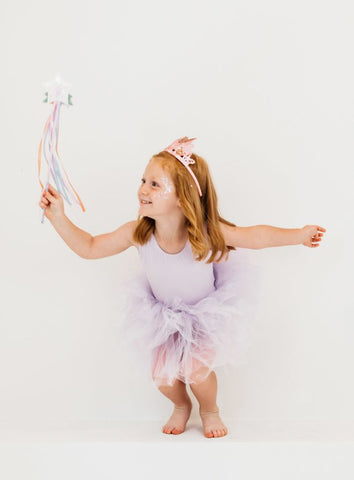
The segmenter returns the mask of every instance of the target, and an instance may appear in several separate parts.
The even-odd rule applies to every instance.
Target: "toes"
[[[211,438],[213,437],[215,438],[224,436],[228,433],[226,429],[220,429],[222,430],[217,429],[213,429],[209,431],[207,429],[204,433],[207,438]]]
[[[168,434],[172,434],[176,435],[182,433],[184,430],[179,427],[164,426],[162,429],[162,432]]]
[[[174,428],[172,431],[172,433],[176,435],[182,433],[183,430],[178,428]]]

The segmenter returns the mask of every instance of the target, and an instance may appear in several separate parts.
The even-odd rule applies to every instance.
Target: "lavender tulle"
[[[123,286],[124,301],[118,326],[125,345],[137,365],[146,369],[147,365],[156,385],[172,385],[176,378],[186,383],[201,383],[216,367],[237,367],[245,363],[245,355],[251,343],[254,323],[258,309],[260,288],[260,268],[250,262],[244,249],[238,249],[230,252],[228,260],[221,263],[214,263],[215,290],[194,304],[187,304],[180,298],[174,298],[173,302],[165,303],[155,298],[145,274],[141,271],[129,277],[125,277]]]

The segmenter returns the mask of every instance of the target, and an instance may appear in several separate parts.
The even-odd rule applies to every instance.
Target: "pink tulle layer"
[[[119,324],[122,337],[137,363],[145,368],[148,362],[152,377],[156,385],[173,385],[176,378],[186,383],[201,383],[215,368],[229,365],[238,366],[245,363],[245,353],[250,344],[252,328],[258,307],[260,280],[259,267],[251,264],[244,255],[242,249],[230,252],[228,262],[214,263],[215,290],[206,297],[193,304],[188,304],[177,298],[173,302],[165,303],[156,299],[143,272],[124,280],[125,302]]]

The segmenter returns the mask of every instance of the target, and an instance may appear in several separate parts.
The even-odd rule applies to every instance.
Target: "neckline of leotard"
[[[173,256],[180,255],[186,250],[189,240],[188,236],[185,245],[181,251],[176,253],[169,253],[163,250],[158,243],[158,242],[155,236],[154,232],[153,231],[152,236],[158,249],[166,255]]]

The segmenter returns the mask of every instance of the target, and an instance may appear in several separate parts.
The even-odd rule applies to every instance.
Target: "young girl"
[[[184,431],[192,410],[192,403],[186,389],[188,383],[199,404],[199,411],[206,438],[222,437],[229,432],[221,419],[216,401],[217,389],[216,367],[239,363],[248,344],[251,310],[247,301],[249,280],[247,267],[239,262],[236,247],[251,249],[300,244],[310,247],[318,247],[325,229],[316,225],[310,225],[297,229],[287,229],[264,225],[240,227],[222,218],[218,212],[217,197],[206,161],[192,151],[194,139],[182,137],[152,157],[146,167],[138,192],[140,206],[138,220],[128,222],[112,232],[94,237],[77,227],[65,216],[62,197],[50,184],[48,192],[43,192],[39,204],[58,233],[72,250],[84,259],[97,259],[120,253],[133,245],[137,248],[145,274],[127,283],[127,301],[121,330],[139,358],[145,361],[149,358],[152,377],[159,390],[174,403],[173,414],[161,430],[165,434],[179,434]]]

